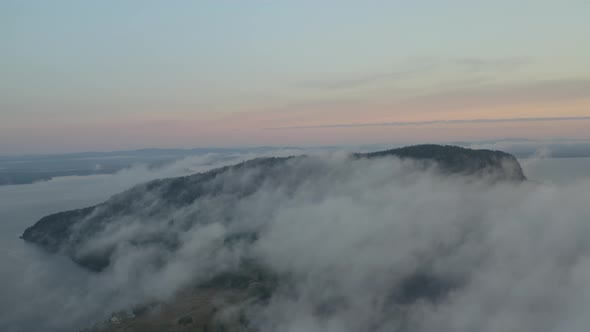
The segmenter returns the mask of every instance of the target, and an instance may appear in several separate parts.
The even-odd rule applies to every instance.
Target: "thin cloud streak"
[[[511,57],[490,59],[478,57],[468,57],[453,59],[441,60],[432,59],[421,65],[413,65],[407,68],[401,69],[394,71],[383,70],[379,73],[367,74],[356,77],[324,80],[326,79],[309,80],[297,83],[296,86],[311,88],[322,90],[335,90],[357,88],[389,80],[394,81],[409,79],[420,76],[426,76],[441,68],[451,69],[455,71],[467,72],[471,74],[476,74],[484,72],[503,72],[509,70],[515,70],[533,63],[532,58],[527,56],[515,56]]]
[[[369,74],[354,78],[327,80],[310,80],[299,83],[295,85],[309,88],[313,88],[323,90],[334,90],[354,88],[372,84],[384,80],[394,80],[405,79],[417,75],[426,73],[433,70],[438,65],[434,64],[428,64],[422,66],[399,70],[400,71],[389,72],[378,74]]]
[[[435,125],[439,124],[443,125],[466,124],[489,123],[506,123],[529,122],[542,122],[561,121],[590,120],[590,116],[577,116],[575,117],[542,117],[520,118],[508,118],[486,119],[477,119],[437,120],[421,121],[399,122],[360,123],[314,125],[304,126],[295,126],[273,127],[263,128],[263,130],[283,130],[306,129],[337,128],[379,127],[388,126],[414,126]]]

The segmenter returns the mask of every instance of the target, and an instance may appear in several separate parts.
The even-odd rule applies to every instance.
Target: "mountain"
[[[434,162],[443,173],[454,173],[466,175],[493,175],[496,179],[521,181],[526,179],[519,163],[513,155],[501,151],[481,150],[476,150],[455,146],[445,146],[430,144],[426,144],[364,154],[356,154],[357,158],[378,158],[382,157],[393,156],[404,159],[407,158],[418,160]]]
[[[95,206],[53,214],[45,217],[24,231],[21,237],[27,242],[35,244],[50,252],[60,252],[69,256],[77,263],[91,270],[100,271],[108,266],[112,255],[119,243],[111,243],[98,246],[87,246],[88,242],[96,238],[97,234],[106,234],[112,225],[131,219],[143,221],[144,227],[155,223],[171,225],[167,228],[157,227],[157,232],[142,232],[139,237],[125,239],[135,246],[157,243],[162,249],[174,251],[179,245],[178,234],[171,229],[189,229],[196,224],[202,224],[220,218],[227,222],[232,222],[234,217],[226,211],[215,211],[194,209],[184,220],[173,219],[176,210],[198,205],[202,200],[219,200],[221,206],[233,204],[253,194],[269,183],[279,183],[292,190],[312,177],[331,172],[329,165],[315,164],[316,168],[297,170],[298,175],[293,177],[293,164],[309,159],[313,161],[314,157],[301,156],[278,158],[260,158],[194,175],[151,181],[114,196],[106,202]],[[418,145],[378,152],[353,154],[343,162],[353,163],[360,160],[371,160],[395,157],[417,161],[414,167],[422,169],[433,167],[442,175],[484,176],[495,181],[522,181],[526,179],[518,162],[514,156],[500,151],[474,150],[454,146]],[[239,179],[249,176],[247,181],[228,181],[228,178]]]
[[[214,331],[250,330],[246,310],[253,306],[264,307],[277,294],[289,292],[291,275],[270,268],[257,256],[255,247],[266,233],[274,216],[293,202],[302,200],[312,202],[325,200],[325,190],[341,181],[360,177],[385,176],[373,186],[387,186],[391,177],[408,177],[407,181],[420,181],[423,177],[433,176],[442,180],[456,178],[467,183],[520,182],[526,180],[520,165],[514,156],[500,151],[474,150],[453,146],[419,145],[385,151],[328,157],[308,156],[277,158],[260,158],[188,176],[157,180],[142,184],[116,195],[99,205],[46,216],[24,231],[22,239],[47,251],[66,255],[80,265],[97,273],[111,273],[125,279],[165,270],[171,266],[175,276],[189,276],[187,280],[181,278],[172,297],[162,301],[151,302],[142,299],[136,308],[113,314],[108,321],[95,326],[89,331],[187,331],[191,330]],[[426,263],[405,275],[394,277],[382,305],[394,315],[403,315],[405,309],[418,301],[438,302],[464,281],[442,275]],[[327,315],[345,305],[342,299],[329,297],[319,301],[314,309],[318,315]],[[345,195],[355,195],[355,187],[346,187]]]

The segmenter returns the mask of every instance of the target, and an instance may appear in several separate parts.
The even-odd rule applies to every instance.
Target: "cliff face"
[[[95,206],[46,216],[24,231],[22,237],[25,241],[35,244],[48,251],[64,253],[81,265],[92,270],[99,271],[109,266],[113,253],[123,244],[133,246],[156,246],[163,251],[172,252],[179,246],[179,232],[214,221],[228,224],[238,220],[239,216],[235,209],[239,202],[266,187],[280,186],[288,192],[319,177],[328,177],[335,172],[329,164],[314,163],[312,157],[299,157],[254,159],[237,165],[215,169],[207,172],[183,177],[159,180],[146,183],[114,196],[105,203]],[[501,151],[473,150],[452,146],[421,145],[365,154],[354,154],[342,163],[368,162],[388,157],[419,160],[414,166],[420,168],[434,167],[444,175],[484,176],[493,181],[522,181],[526,179],[516,158]],[[98,234],[107,239],[112,229],[131,220],[142,227],[130,238],[121,238],[95,243]],[[247,238],[254,242],[256,234],[251,230],[233,235],[238,239]],[[181,216],[176,212],[180,210],[186,211]]]

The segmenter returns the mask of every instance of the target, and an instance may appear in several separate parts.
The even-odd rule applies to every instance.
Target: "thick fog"
[[[14,185],[0,186],[0,260],[2,264],[0,271],[0,331],[59,331],[75,328],[86,327],[97,319],[102,321],[105,310],[100,308],[103,290],[96,287],[96,278],[67,259],[56,255],[47,255],[19,239],[25,228],[29,227],[42,217],[54,213],[98,204],[112,196],[133,186],[154,179],[180,176],[232,164],[253,158],[269,156],[286,156],[300,154],[306,151],[285,149],[261,154],[248,153],[231,155],[223,154],[209,154],[192,156],[159,168],[155,168],[140,164],[112,175],[100,175],[61,177],[28,185]]]
[[[207,219],[188,229],[157,219],[127,219],[109,227],[86,244],[88,250],[116,246],[114,260],[109,268],[99,274],[86,271],[64,257],[42,253],[16,239],[25,228],[47,213],[95,204],[135,184],[154,178],[177,175],[218,166],[209,159],[189,159],[155,172],[138,166],[115,175],[57,179],[32,185],[0,187],[2,234],[2,256],[7,258],[0,273],[0,331],[63,331],[80,329],[107,318],[110,313],[146,301],[170,299],[181,288],[219,272],[235,269],[242,257],[254,258],[269,269],[289,278],[289,288],[276,291],[268,304],[247,309],[249,321],[262,331],[583,331],[590,327],[590,287],[590,174],[579,174],[574,181],[543,181],[561,169],[556,165],[543,169],[539,167],[543,160],[527,160],[524,170],[537,169],[535,180],[521,183],[494,182],[479,178],[440,175],[433,170],[418,171],[411,162],[391,158],[353,161],[338,153],[286,162],[280,177],[269,180],[245,200],[236,201],[221,197],[202,199],[170,216],[179,223],[198,215]],[[410,300],[404,298],[405,280],[416,275],[432,276],[441,287],[436,296],[425,295]],[[154,246],[126,246],[130,239],[169,232],[178,235],[181,243],[177,250],[163,252]],[[258,241],[227,246],[222,243],[225,237],[246,232],[258,232]],[[250,175],[226,173],[218,179],[229,186],[255,180],[256,169]],[[146,194],[137,207],[147,209],[162,203],[156,195]],[[238,161],[254,156],[235,156]]]

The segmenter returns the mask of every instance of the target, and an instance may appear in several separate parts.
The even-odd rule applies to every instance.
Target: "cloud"
[[[471,72],[494,71],[494,72],[503,71],[514,70],[527,65],[531,64],[533,60],[529,57],[517,56],[515,57],[511,57],[491,59],[484,58],[470,57],[460,58],[452,61],[454,64],[465,67],[465,69]]]
[[[563,79],[539,80],[499,84],[488,84],[476,87],[470,87],[415,97],[404,101],[401,105],[413,106],[411,105],[432,106],[439,105],[439,109],[443,107],[448,108],[487,106],[496,106],[511,105],[523,103],[534,103],[538,105],[539,103],[574,100],[587,98],[590,90],[590,80],[583,78],[561,78]]]
[[[405,79],[428,72],[435,68],[436,64],[427,64],[396,71],[374,74],[361,75],[357,77],[334,80],[309,80],[298,83],[297,86],[322,90],[335,90],[356,88],[380,82],[380,81]]]
[[[507,123],[530,122],[572,121],[577,120],[590,120],[590,116],[576,116],[574,117],[541,117],[519,118],[507,118],[473,119],[443,120],[416,121],[402,122],[390,122],[368,123],[331,124],[320,125],[300,126],[278,127],[263,128],[263,130],[282,130],[305,129],[336,128],[376,127],[391,126],[414,126],[437,125],[475,124],[478,123]]]
[[[2,289],[14,301],[0,310],[0,326],[7,331],[39,330],[39,326],[58,331],[87,326],[106,317],[112,312],[149,299],[167,300],[186,284],[205,279],[213,273],[234,270],[242,257],[254,258],[278,274],[289,276],[289,288],[275,292],[268,303],[249,307],[248,319],[259,331],[446,331],[583,330],[590,322],[585,314],[590,308],[586,284],[590,274],[590,230],[587,225],[590,178],[581,178],[569,184],[517,183],[488,183],[485,179],[442,176],[433,170],[419,169],[413,162],[390,159],[349,161],[342,152],[306,158],[294,158],[277,168],[254,167],[246,172],[226,172],[218,175],[212,184],[225,190],[223,195],[210,194],[184,207],[170,207],[162,191],[145,192],[134,201],[136,212],[119,218],[87,244],[88,248],[115,247],[115,259],[110,268],[99,274],[92,274],[78,268],[66,259],[35,252],[28,260],[21,286]],[[405,293],[400,286],[418,274],[426,284],[438,283],[441,288],[436,298],[418,292],[417,299]],[[166,234],[179,240],[177,250],[166,250],[155,244],[133,245],[130,239],[147,239],[154,234]],[[241,242],[234,246],[223,246],[224,237],[253,231],[259,234],[255,243]],[[56,181],[49,181],[55,187],[45,195],[56,195],[64,190]],[[239,188],[257,188],[246,197],[239,196]],[[134,179],[140,178],[131,172],[119,176]]]
[[[321,90],[338,90],[351,89],[389,81],[397,81],[411,79],[416,77],[428,75],[439,69],[448,69],[465,71],[470,74],[491,73],[495,73],[518,69],[532,63],[532,58],[521,56],[513,56],[515,57],[495,58],[469,57],[446,60],[426,59],[420,60],[418,64],[407,64],[405,68],[393,71],[389,70],[383,70],[379,73],[359,75],[354,77],[335,79],[325,79],[309,80],[297,83],[296,86]]]
[[[290,115],[272,111],[250,112],[242,114],[243,120],[260,137],[288,139],[293,142],[308,142],[313,138],[317,141],[325,142],[329,140],[351,141],[352,136],[356,142],[381,141],[442,141],[468,139],[504,137],[521,137],[538,138],[540,131],[552,137],[585,137],[583,125],[588,120],[572,121],[552,121],[552,118],[584,118],[590,115],[586,108],[589,102],[590,81],[582,79],[563,79],[559,80],[519,82],[501,84],[487,84],[464,87],[436,93],[427,93],[409,98],[395,98],[379,101],[356,101],[347,105],[346,100],[340,105],[333,100],[333,104],[302,107],[290,107]],[[321,130],[309,131],[307,135],[301,135],[297,130],[310,127],[320,127],[341,128],[323,136]],[[453,126],[462,126],[473,129],[469,131],[451,131]],[[430,123],[452,123],[458,120],[459,124],[444,126]],[[492,123],[459,123],[473,121],[492,121]],[[494,123],[495,119],[513,122]],[[398,130],[393,130],[392,126],[397,126]],[[447,122],[439,120],[452,120]]]

